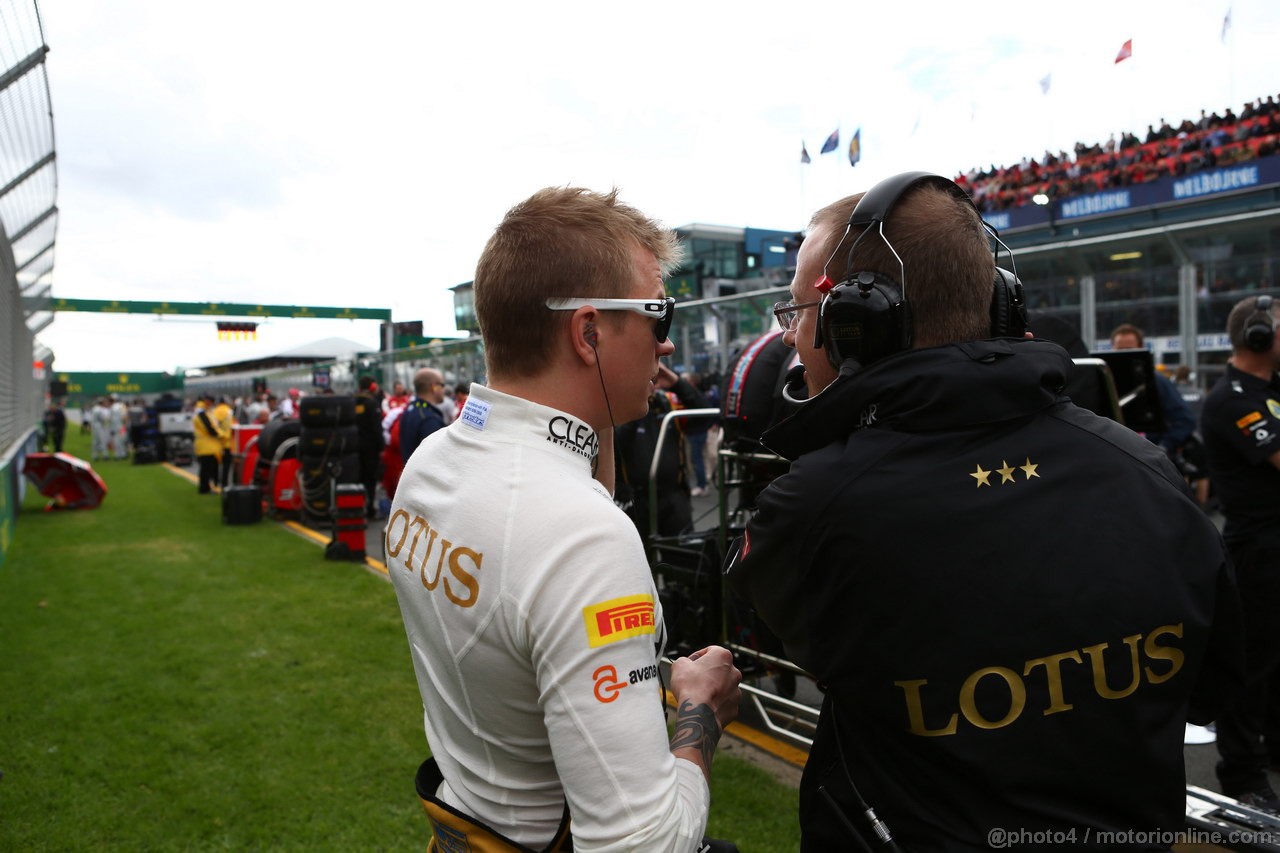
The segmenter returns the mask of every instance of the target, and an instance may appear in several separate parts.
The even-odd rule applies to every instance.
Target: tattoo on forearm
[[[712,757],[721,734],[720,727],[710,706],[706,704],[694,706],[690,701],[683,701],[677,712],[674,734],[670,745],[672,750],[692,746],[700,751],[704,766],[710,768],[712,761]]]

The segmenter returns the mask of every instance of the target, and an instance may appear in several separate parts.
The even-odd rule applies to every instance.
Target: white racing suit
[[[387,528],[388,567],[401,608],[424,706],[427,739],[445,780],[436,793],[441,800],[524,845],[540,849],[554,836],[568,800],[575,851],[693,851],[703,837],[710,794],[700,767],[671,755],[659,689],[658,659],[663,638],[662,618],[651,574],[635,527],[591,474],[598,441],[590,426],[561,412],[476,385],[457,421],[427,437],[410,460],[397,490]]]
[[[92,449],[91,455],[93,460],[110,458],[111,445],[110,432],[111,410],[106,406],[100,403],[94,405],[90,414]]]

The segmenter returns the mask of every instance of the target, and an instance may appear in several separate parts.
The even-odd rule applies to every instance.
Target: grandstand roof
[[[368,346],[345,338],[331,337],[298,346],[275,354],[257,356],[251,359],[228,363],[207,366],[202,369],[211,373],[220,373],[241,370],[284,366],[332,360],[351,357],[370,350]]]

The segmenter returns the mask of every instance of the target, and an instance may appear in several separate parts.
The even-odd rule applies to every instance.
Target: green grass
[[[419,698],[392,586],[353,564],[325,562],[319,547],[270,523],[224,528],[217,496],[197,496],[195,485],[158,467],[112,462],[97,465],[110,490],[101,508],[91,511],[41,512],[45,499],[29,490],[0,581],[0,850],[423,850],[429,833],[412,788],[413,772],[426,753]],[[715,763],[710,834],[737,841],[745,853],[797,850],[796,793],[751,765],[723,756]],[[72,429],[66,450],[87,457],[87,440]]]

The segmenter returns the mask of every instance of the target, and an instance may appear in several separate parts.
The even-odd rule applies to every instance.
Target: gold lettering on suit
[[[946,705],[935,701],[930,704],[945,709],[931,720],[926,720],[924,692],[929,686],[929,679],[911,679],[892,682],[903,691],[907,731],[913,735],[931,737],[954,735],[960,731],[960,719],[978,730],[995,730],[1014,724],[1030,706],[1045,716],[1072,711],[1082,696],[1068,697],[1063,675],[1063,666],[1084,666],[1087,657],[1093,696],[1109,700],[1124,700],[1134,695],[1144,684],[1155,685],[1168,681],[1180,672],[1185,662],[1185,651],[1171,643],[1160,643],[1163,638],[1182,639],[1183,623],[1158,626],[1146,634],[1136,634],[1122,638],[1120,647],[1113,649],[1111,642],[1105,642],[1027,660],[1022,665],[1021,676],[1015,669],[998,665],[983,667],[971,673],[964,679],[954,700],[948,718]],[[988,718],[978,706],[977,695],[979,684],[985,680],[990,685],[984,689],[984,696],[992,696],[991,690],[1007,691],[1007,706],[997,718]],[[1127,683],[1113,685],[1108,682],[1106,664],[1109,649],[1113,659],[1121,654],[1127,659],[1129,672]],[[985,704],[987,713],[992,713],[991,704]],[[931,698],[938,700],[936,689]],[[1002,689],[993,685],[1002,681]]]
[[[483,554],[471,548],[456,544],[418,515],[411,516],[403,509],[397,509],[388,521],[385,536],[386,551],[389,562],[395,561],[409,574],[417,573],[424,589],[434,591],[443,584],[444,595],[455,605],[465,608],[473,606],[478,599],[480,584],[478,577],[483,559]],[[413,566],[420,540],[424,541],[424,549],[417,570]],[[409,547],[404,559],[400,559],[408,540]],[[408,533],[411,529],[417,529],[410,542]],[[447,565],[448,577],[443,573]]]

